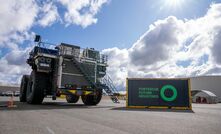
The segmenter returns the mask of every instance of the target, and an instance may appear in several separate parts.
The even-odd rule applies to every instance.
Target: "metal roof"
[[[217,96],[213,93],[207,90],[193,90],[192,91],[191,90],[192,96],[196,96],[197,94],[202,92],[208,95],[208,96],[212,96],[215,97]]]

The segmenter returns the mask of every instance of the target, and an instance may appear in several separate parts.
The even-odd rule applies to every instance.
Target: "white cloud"
[[[42,7],[40,9],[41,12],[39,16],[40,16],[40,17],[39,21],[38,21],[40,25],[44,27],[49,26],[51,26],[54,22],[60,18],[57,8],[53,2],[47,1],[48,2],[43,2]]]
[[[154,25],[151,25],[150,28],[129,50],[130,51],[130,55],[131,63],[137,65],[148,65],[153,64],[159,61],[166,60],[170,57],[172,52],[177,50],[180,46],[179,41],[179,34],[181,34],[183,30],[183,21],[180,21],[176,19],[177,18],[170,16],[172,17],[169,17],[164,20],[160,20],[154,23]]]
[[[36,18],[39,11],[38,7],[35,1],[33,0],[8,0],[0,3],[0,15],[1,19],[0,24],[0,48],[4,48],[6,50],[2,50],[2,54],[0,58],[0,83],[2,83],[7,84],[5,83],[15,84],[19,82],[21,75],[30,71],[27,65],[28,64],[24,64],[25,60],[25,56],[28,54],[27,49],[28,48],[25,49],[20,46],[25,40],[29,40],[32,38],[33,34],[30,30],[34,23]]]
[[[5,47],[16,48],[16,44],[27,37],[27,32],[32,26],[36,17],[38,12],[38,8],[36,4],[33,0],[15,0],[17,1],[12,0],[8,0],[3,2],[0,4],[0,14],[1,18],[0,25],[0,47]]]
[[[17,50],[13,50],[8,53],[3,57],[0,60],[0,83],[7,84],[18,84],[20,81],[20,77],[24,74],[29,74],[31,70],[31,69],[25,62],[28,56],[28,54],[30,50],[30,48],[26,48],[24,51],[23,49]]]
[[[95,16],[98,12],[102,6],[104,4],[108,2],[108,0],[59,0],[59,1],[62,5],[66,7],[67,10],[64,15],[65,22],[67,23],[66,25],[74,24],[82,26],[84,28],[92,24],[96,24],[97,23],[97,19]]]
[[[214,59],[216,63],[221,65],[221,27],[220,27],[216,29],[219,29],[215,34],[213,42],[213,46],[211,48],[212,54]]]
[[[14,31],[24,31],[30,28],[31,27],[35,17],[36,17],[37,11],[37,7],[34,1],[30,0],[15,0],[17,1],[12,0],[8,0],[3,2],[0,4],[1,11],[0,9],[1,22],[0,20],[1,35],[7,34]]]
[[[124,86],[124,82],[126,79],[128,71],[127,67],[128,65],[128,53],[127,49],[119,49],[115,47],[115,48],[106,49],[101,52],[109,56],[108,59],[108,65],[109,65],[107,70],[107,74],[110,74],[111,79],[114,80],[114,83],[119,86],[118,87],[118,89],[120,85],[122,89]]]
[[[102,51],[109,55],[110,63],[109,71],[114,81],[119,88],[125,87],[125,77],[185,77],[201,75],[214,75],[221,74],[221,50],[221,31],[221,4],[212,4],[205,16],[199,18],[188,20],[180,20],[175,17],[171,16],[162,20],[157,20],[154,24],[150,25],[149,29],[133,44],[131,48],[126,49],[110,48]],[[124,78],[118,79],[118,75],[120,75]],[[121,56],[126,55],[128,56]]]

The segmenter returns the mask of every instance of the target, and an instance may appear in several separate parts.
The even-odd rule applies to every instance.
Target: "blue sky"
[[[96,16],[99,21],[95,24],[91,25],[86,28],[82,28],[81,26],[74,25],[70,25],[66,27],[65,24],[61,24],[60,22],[55,23],[49,27],[35,26],[30,30],[41,35],[42,35],[43,39],[53,43],[57,43],[64,42],[72,44],[77,44],[83,47],[94,47],[100,50],[116,46],[120,48],[129,48],[148,28],[150,24],[159,19],[162,19],[168,16],[172,15],[178,18],[182,19],[186,18],[187,19],[195,18],[204,15],[211,4],[211,0],[201,0],[197,1],[189,0],[182,1],[178,7],[171,5],[173,6],[164,7],[160,12],[159,10],[160,6],[163,6],[167,0],[139,0],[135,1],[131,0],[112,0],[108,3],[103,5],[103,6]],[[60,13],[64,13],[64,8],[61,7],[57,9]],[[219,2],[218,0],[213,2]]]
[[[146,0],[64,0],[47,0],[43,1],[39,0],[8,0],[1,3],[0,8],[0,15],[1,19],[0,24],[0,84],[19,84],[22,74],[29,74],[31,70],[29,66],[25,63],[29,52],[34,46],[33,39],[35,34],[40,34],[45,42],[56,44],[63,42],[83,47],[81,48],[92,47],[97,49],[109,56],[109,63],[108,72],[118,88],[123,89],[125,84],[125,77],[189,77],[205,75],[221,75],[221,0]]]

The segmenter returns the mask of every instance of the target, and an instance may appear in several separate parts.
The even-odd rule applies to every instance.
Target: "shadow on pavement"
[[[0,110],[16,110],[20,111],[27,110],[43,110],[60,109],[86,109],[84,108],[88,109],[92,109],[107,108],[113,108],[113,106],[107,106],[99,105],[99,104],[96,106],[87,106],[83,104],[72,104],[64,102],[44,102],[40,105],[33,105],[25,103],[20,102],[18,101],[14,101],[14,105],[16,105],[16,107],[10,108],[7,107],[7,103],[9,102],[5,101],[1,101],[0,104]]]
[[[196,113],[192,110],[183,110],[169,109],[160,109],[156,108],[158,109],[154,109],[142,108],[143,109],[139,108],[138,109],[134,108],[120,107],[115,107],[117,108],[113,108],[110,110],[114,110],[127,111],[146,111],[161,112],[175,112],[190,113]]]

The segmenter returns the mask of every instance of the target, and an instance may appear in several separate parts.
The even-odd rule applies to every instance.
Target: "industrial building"
[[[0,92],[13,91],[19,91],[20,88],[19,85],[12,86],[4,85],[0,85]]]
[[[204,91],[208,91],[213,93],[214,94],[218,97],[218,101],[221,102],[221,76],[196,76],[198,77],[193,77],[189,78],[191,79],[191,90],[194,91],[201,91],[205,93]],[[198,95],[200,95],[199,93]]]

